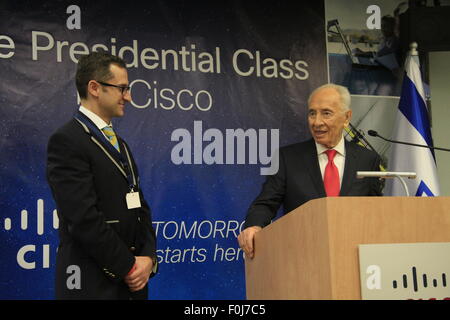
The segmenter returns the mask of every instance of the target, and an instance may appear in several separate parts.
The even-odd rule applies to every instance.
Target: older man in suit
[[[313,91],[308,100],[308,125],[313,139],[281,148],[279,152],[279,170],[276,174],[267,177],[261,192],[249,208],[243,230],[238,237],[239,244],[249,258],[253,257],[253,242],[255,233],[270,223],[275,216],[280,206],[283,205],[284,213],[288,213],[309,200],[329,196],[381,196],[381,182],[376,178],[356,180],[356,171],[379,171],[380,159],[377,154],[354,143],[346,141],[343,135],[344,128],[349,125],[352,114],[350,107],[350,94],[346,88],[335,84],[326,84]]]
[[[123,117],[125,104],[131,100],[127,70],[124,60],[106,53],[92,53],[81,58],[78,64],[76,79],[77,89],[81,99],[81,105],[74,118],[56,131],[51,137],[48,144],[47,176],[56,204],[60,222],[59,233],[60,241],[57,254],[56,271],[56,299],[147,299],[147,280],[156,272],[157,261],[155,232],[152,226],[150,209],[141,192],[137,168],[128,145],[114,133],[111,122],[113,117]]]

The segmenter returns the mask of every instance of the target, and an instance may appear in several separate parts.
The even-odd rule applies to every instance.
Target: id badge
[[[128,209],[140,208],[141,206],[139,194],[139,192],[133,192],[133,191],[131,192],[126,194],[126,200]]]

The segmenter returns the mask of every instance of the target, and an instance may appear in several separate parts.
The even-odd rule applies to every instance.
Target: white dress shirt
[[[103,133],[102,129],[107,126],[111,126],[112,128],[112,123],[108,124],[96,114],[88,109],[80,105],[79,111],[88,117],[98,128],[109,142],[109,138]]]
[[[338,170],[339,174],[340,182],[340,186],[342,186],[342,180],[344,171],[345,163],[345,143],[343,135],[340,141],[333,149],[337,151],[333,161]],[[317,154],[322,177],[322,181],[324,177],[325,168],[328,162],[328,157],[326,151],[329,149],[324,146],[320,144],[316,143]]]

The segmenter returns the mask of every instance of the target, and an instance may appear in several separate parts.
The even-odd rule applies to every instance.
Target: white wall
[[[429,56],[430,65],[429,66],[431,101],[432,123],[432,133],[435,146],[447,148],[450,148],[450,52],[432,52]],[[450,152],[436,151],[437,166],[441,190],[441,196],[450,196]]]

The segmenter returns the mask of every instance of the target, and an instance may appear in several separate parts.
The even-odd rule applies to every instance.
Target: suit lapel
[[[317,151],[314,140],[312,138],[306,146],[305,150],[302,154],[305,164],[308,172],[314,185],[316,192],[319,197],[325,197],[326,195],[319,164],[318,160]]]
[[[356,163],[357,159],[355,151],[355,146],[351,143],[345,140],[345,150],[346,154],[345,159],[344,174],[343,178],[340,192],[340,196],[344,196],[348,194],[353,183],[356,178]]]
[[[120,153],[111,143],[104,135],[101,131],[90,119],[80,112],[79,112],[78,116],[78,120],[80,120],[87,126],[92,137],[96,139],[97,142],[101,144],[103,148],[107,150],[110,156],[120,163],[122,159]],[[116,134],[117,140],[119,140],[119,138]],[[120,144],[119,147],[120,149]]]
[[[90,135],[90,140],[100,148],[103,152],[112,162],[124,177],[127,180],[127,175],[122,164],[124,162],[120,160],[120,155],[117,151],[109,142],[105,142],[106,139],[101,139],[97,138],[95,134],[92,133],[92,129],[89,128],[84,122],[77,118],[75,118],[75,121],[80,124],[83,128],[86,134]],[[111,152],[111,146],[117,152]],[[120,146],[121,147],[123,146],[123,142]],[[120,140],[118,137],[118,141]]]

